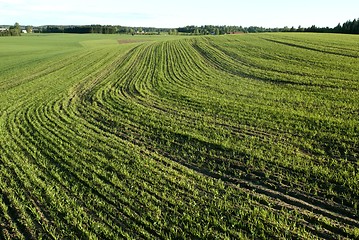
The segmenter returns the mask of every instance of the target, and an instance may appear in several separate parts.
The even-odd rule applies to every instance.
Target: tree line
[[[75,26],[60,26],[41,26],[38,31],[42,33],[71,33],[86,34],[90,33],[101,34],[152,34],[158,34],[162,32],[168,32],[169,30],[165,28],[140,27],[112,26],[114,25],[97,25]]]
[[[342,24],[339,23],[336,27],[332,28],[326,27],[317,27],[313,24],[311,27],[305,28],[298,26],[298,28],[293,27],[273,28],[266,28],[255,26],[246,27],[238,26],[225,26],[227,25],[219,26],[212,25],[194,26],[194,25],[171,29],[167,28],[139,27],[114,26],[112,25],[97,25],[75,26],[48,25],[34,28],[34,32],[45,33],[68,33],[87,34],[91,33],[96,34],[158,34],[164,33],[172,35],[180,34],[193,35],[218,35],[238,33],[249,33],[272,32],[309,32],[334,33],[359,34],[359,18],[352,21],[350,20]],[[17,36],[21,35],[21,27],[18,22],[6,29],[2,28],[0,31],[0,36]],[[25,28],[28,32],[32,32],[33,29],[30,25]]]
[[[163,28],[141,27],[133,27],[119,26],[105,25],[107,26],[99,25],[77,26],[52,26],[43,26],[39,28],[39,32],[46,33],[76,33],[83,34],[87,33],[108,34],[157,34],[166,33],[171,35],[180,34],[206,35],[212,34],[217,35],[239,32],[250,32],[250,28],[244,28],[241,26],[220,26],[208,25],[197,27],[199,26],[189,26],[177,28]]]
[[[33,29],[33,27],[32,26],[28,26],[24,27],[20,26],[20,24],[16,22],[13,26],[4,27],[0,27],[0,36],[21,36],[22,30],[26,30],[27,33],[31,33]]]
[[[339,23],[336,27],[332,28],[326,27],[317,27],[313,24],[311,27],[305,28],[298,26],[297,28],[293,27],[290,28],[286,26],[282,28],[267,28],[255,26],[245,27],[239,26],[215,26],[209,25],[203,26],[197,27],[199,26],[189,26],[176,29],[179,33],[183,33],[199,35],[206,35],[211,34],[215,35],[236,33],[240,32],[247,33],[273,32],[307,32],[330,33],[336,33],[355,34],[359,34],[359,18],[351,21],[350,20],[342,24]]]
[[[336,27],[332,28],[321,28],[317,27],[314,25],[306,30],[309,32],[319,32],[336,33],[355,34],[359,34],[359,18],[351,21],[349,20],[342,24],[339,23]]]
[[[21,28],[19,23],[15,23],[14,25],[9,27],[10,28],[5,28],[0,31],[0,36],[20,36],[21,34]]]
[[[86,33],[109,34],[159,34],[164,33],[172,35],[178,34],[195,35],[218,35],[238,33],[249,33],[272,32],[311,32],[334,33],[338,33],[359,34],[359,18],[352,21],[348,21],[342,24],[339,23],[336,27],[332,28],[326,27],[316,27],[314,24],[310,27],[306,28],[299,26],[297,28],[293,27],[271,28],[267,28],[256,26],[245,27],[239,26],[228,26],[224,25],[220,26],[212,25],[194,26],[194,25],[170,29],[171,28],[132,27],[104,25],[75,26],[44,26],[39,29],[40,32],[47,33]]]
[[[177,31],[180,33],[192,34],[197,35],[210,35],[208,34],[215,35],[219,35],[232,33],[241,32],[246,32],[245,28],[241,26],[219,26],[209,25],[199,26],[195,26],[191,25],[193,26],[189,26],[178,28],[177,27]]]

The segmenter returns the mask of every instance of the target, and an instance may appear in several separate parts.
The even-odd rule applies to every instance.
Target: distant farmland
[[[96,35],[34,35],[0,38],[0,239],[116,239],[120,238],[141,239],[199,239],[258,239],[279,238],[320,239],[359,238],[359,36],[324,34],[277,33],[202,37]]]

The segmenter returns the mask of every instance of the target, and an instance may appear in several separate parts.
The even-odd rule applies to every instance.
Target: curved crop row
[[[359,196],[357,162],[358,151],[357,86],[357,72],[341,72],[358,62],[357,58],[338,54],[314,51],[281,42],[290,41],[286,35],[246,35],[137,42],[131,44],[81,47],[74,52],[49,57],[50,61],[18,73],[18,79],[7,74],[0,83],[0,90],[5,92],[0,98],[7,102],[0,107],[0,231],[0,238],[8,239],[69,238],[147,238],[224,238],[228,239],[255,238],[358,238],[359,224],[357,202]],[[338,69],[332,69],[332,61],[340,62]],[[326,55],[331,61],[317,62]],[[328,75],[325,69],[331,69]]]

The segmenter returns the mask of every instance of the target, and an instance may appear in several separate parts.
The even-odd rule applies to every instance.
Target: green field
[[[158,36],[84,35],[32,35],[0,38],[0,239],[266,239],[270,238],[291,239],[354,239],[359,237],[359,36],[326,34],[279,33],[275,34],[253,34],[201,37]]]

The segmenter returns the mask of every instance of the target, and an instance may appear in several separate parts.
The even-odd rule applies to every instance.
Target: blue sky
[[[71,25],[102,24],[132,26],[163,27],[179,27],[189,25],[233,25],[270,27],[299,26],[308,27],[314,24],[321,27],[333,27],[348,20],[359,18],[359,0],[344,0],[340,1],[326,0],[303,0],[299,1],[283,0],[222,0],[218,1],[206,0],[132,0],[128,1],[116,0],[59,0],[55,1],[47,0],[0,0],[0,25],[18,22],[23,25],[31,25],[35,26],[48,24]]]

